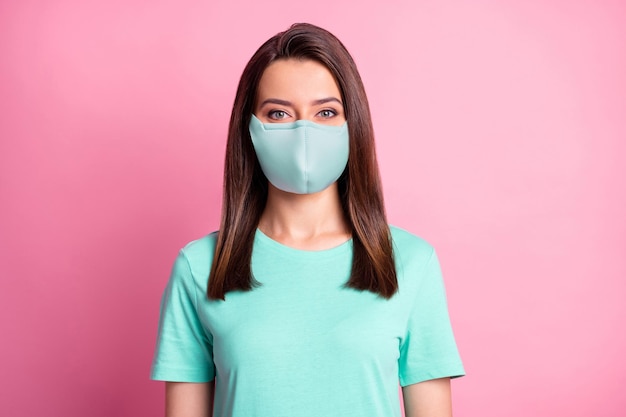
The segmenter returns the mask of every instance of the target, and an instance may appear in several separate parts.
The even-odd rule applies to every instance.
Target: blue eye
[[[279,110],[273,110],[268,113],[268,116],[270,119],[279,120],[286,118],[288,115],[285,111]]]
[[[334,110],[328,109],[326,109],[321,111],[317,114],[323,118],[330,118],[336,116],[337,114]]]

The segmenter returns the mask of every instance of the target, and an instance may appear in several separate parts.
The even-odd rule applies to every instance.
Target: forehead
[[[271,97],[291,100],[313,100],[325,97],[333,97],[340,98],[340,91],[337,83],[331,72],[322,64],[316,61],[307,59],[282,59],[274,62],[266,68],[259,82],[257,94],[258,99],[262,100]]]

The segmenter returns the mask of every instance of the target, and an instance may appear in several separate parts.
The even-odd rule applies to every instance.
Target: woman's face
[[[339,88],[333,76],[325,66],[313,60],[282,59],[274,62],[265,69],[258,86],[257,97],[254,109],[255,116],[263,123],[282,123],[293,122],[297,120],[308,120],[316,123],[328,125],[341,125],[346,121]]]

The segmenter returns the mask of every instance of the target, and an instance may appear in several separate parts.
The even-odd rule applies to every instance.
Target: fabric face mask
[[[349,138],[347,122],[340,126],[331,126],[318,124],[307,120],[300,120],[290,123],[263,123],[253,115],[249,127],[252,141],[258,160],[265,175],[274,186],[283,191],[300,194],[311,194],[324,190],[338,179],[343,172],[347,164],[349,152]]]

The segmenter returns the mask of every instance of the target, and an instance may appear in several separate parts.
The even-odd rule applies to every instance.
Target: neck
[[[301,249],[319,250],[337,246],[350,238],[350,229],[343,213],[336,183],[322,191],[314,194],[295,194],[282,191],[269,184],[267,203],[259,222],[259,228],[263,233],[285,245]]]

